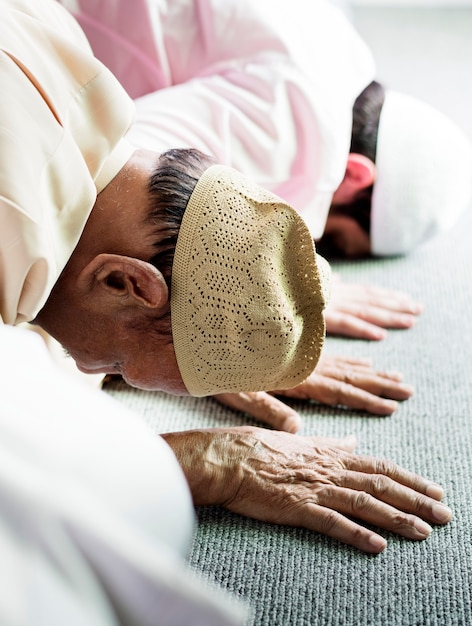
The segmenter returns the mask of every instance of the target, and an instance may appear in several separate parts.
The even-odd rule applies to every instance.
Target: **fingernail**
[[[354,446],[357,446],[358,441],[356,436],[352,434],[348,434],[350,435],[346,435],[343,439],[346,444]]]
[[[405,315],[401,317],[401,319],[400,323],[405,327],[410,327],[414,325],[416,321],[415,317],[411,315]]]
[[[440,500],[444,497],[444,492],[443,488],[439,485],[435,483],[430,483],[426,489],[426,494],[430,497],[435,499]]]
[[[298,415],[293,415],[286,417],[281,426],[282,430],[290,433],[295,434],[300,430],[302,423],[302,418]]]
[[[439,503],[433,505],[432,512],[434,519],[440,523],[444,523],[450,520],[452,516],[452,511],[447,506]]]
[[[377,535],[371,535],[369,538],[369,543],[375,550],[377,552],[384,550],[387,545],[387,543],[385,539]]]
[[[391,400],[385,400],[384,403],[385,408],[389,411],[394,412],[398,409],[399,404],[397,401]]]
[[[419,519],[415,521],[414,527],[417,532],[423,537],[427,537],[432,531],[432,527],[424,521],[420,519]]]

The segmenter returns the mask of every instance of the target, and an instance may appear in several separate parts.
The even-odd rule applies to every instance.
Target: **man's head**
[[[327,256],[341,256],[356,257],[370,254],[381,256],[405,254],[423,242],[453,225],[470,201],[472,177],[472,149],[469,141],[451,120],[430,106],[407,95],[384,89],[378,82],[372,82],[360,95],[354,105],[351,145],[344,179],[334,195],[324,234],[318,245],[319,252]]]
[[[83,371],[121,374],[132,386],[205,396],[222,391],[256,390],[294,386],[312,372],[318,360],[324,336],[325,277],[321,275],[308,229],[295,211],[274,195],[265,191],[229,168],[218,166],[196,151],[172,151],[160,156],[139,150],[107,188],[100,194],[77,247],[36,321],[64,345]]]

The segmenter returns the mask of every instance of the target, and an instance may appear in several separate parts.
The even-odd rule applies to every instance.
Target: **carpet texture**
[[[472,312],[472,209],[448,235],[428,243],[406,258],[338,264],[334,267],[346,280],[374,284],[407,291],[426,305],[415,327],[407,331],[390,331],[387,339],[379,343],[329,338],[326,349],[329,353],[372,357],[377,368],[403,372],[405,381],[414,385],[417,393],[390,418],[379,418],[356,412],[299,402],[290,403],[304,416],[302,434],[333,436],[355,433],[359,440],[358,452],[389,458],[440,483],[445,489],[445,501],[454,511],[454,520],[445,527],[435,527],[428,541],[414,542],[380,531],[388,540],[388,548],[376,558],[304,529],[271,526],[234,515],[215,507],[198,509],[199,524],[188,566],[196,573],[249,604],[251,611],[250,626],[467,626],[472,624]],[[354,16],[364,37],[370,42],[379,61],[379,78],[385,75],[391,85],[427,99],[457,120],[472,135],[472,98],[470,94],[472,59],[472,11],[377,9],[353,9]],[[201,427],[229,426],[255,422],[208,399],[177,398],[130,389],[121,382],[112,382],[105,390],[144,417],[153,433]],[[429,76],[422,72],[423,87],[415,82],[415,90],[409,88],[412,74],[421,66],[429,67]],[[403,47],[397,58],[392,51],[401,32]],[[443,83],[449,86],[448,106],[443,106]],[[425,63],[424,55],[430,52],[437,69]],[[444,48],[445,58],[438,53],[438,40]],[[458,71],[460,80],[450,75]],[[468,81],[464,93],[462,81]]]
[[[303,529],[277,527],[236,516],[213,506],[198,510],[199,525],[190,560],[191,566],[225,589],[250,602],[254,612],[250,624],[267,626],[320,625],[459,626],[472,624],[472,329],[471,248],[467,234],[472,227],[470,214],[451,235],[426,246],[406,259],[360,263],[337,267],[346,278],[403,288],[425,303],[425,310],[414,329],[390,332],[386,340],[377,344],[329,338],[326,349],[333,353],[371,356],[379,368],[400,370],[418,391],[391,418],[377,418],[360,413],[291,402],[304,418],[303,434],[338,436],[353,432],[359,439],[358,452],[387,457],[440,483],[446,490],[445,502],[453,509],[454,519],[447,527],[436,527],[428,541],[417,543],[380,531],[390,541],[387,550],[375,558]],[[154,432],[256,423],[207,399],[178,398],[131,389],[118,382],[107,387],[113,396],[141,414]]]

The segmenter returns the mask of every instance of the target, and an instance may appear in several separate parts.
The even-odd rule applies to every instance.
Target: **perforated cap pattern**
[[[320,273],[312,239],[306,225],[295,210],[271,193],[261,188],[231,168],[215,165],[206,170],[196,185],[185,212],[176,247],[172,274],[171,305],[173,339],[178,365],[185,385],[192,395],[201,396],[224,392],[270,390],[293,387],[305,379],[316,367],[324,341],[325,329],[323,313],[328,280],[325,267]]]

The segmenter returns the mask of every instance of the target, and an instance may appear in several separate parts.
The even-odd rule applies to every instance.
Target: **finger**
[[[373,378],[376,377],[399,383],[404,379],[402,373],[389,371],[390,372],[374,370],[372,366],[361,364],[333,361],[332,363],[326,362],[321,364],[316,368],[315,372],[320,375],[344,380],[346,375],[354,375],[359,374]]]
[[[245,413],[273,427],[273,428],[291,433],[296,433],[300,429],[302,420],[298,413],[282,402],[268,393],[262,392],[254,392],[242,393],[231,394],[219,394],[214,397],[221,403],[231,408]]]
[[[387,459],[381,459],[365,455],[348,455],[343,459],[343,463],[346,469],[368,475],[383,475],[388,477],[400,484],[410,488],[419,493],[424,494],[437,501],[441,500],[444,495],[442,487],[433,481],[408,470]]]
[[[377,326],[352,315],[340,311],[332,312],[326,309],[325,316],[326,330],[327,334],[331,335],[347,337],[357,339],[362,339],[376,341],[382,340],[387,336],[387,332],[383,329]]]
[[[344,382],[318,375],[313,374],[308,381],[291,390],[284,390],[276,392],[280,395],[288,395],[294,398],[305,399],[312,399],[329,406],[344,406],[353,409],[361,410],[378,415],[385,416],[391,415],[398,407],[398,403],[394,400],[382,398]]]
[[[333,368],[334,369],[323,370],[323,374],[330,378],[335,379],[359,389],[362,389],[376,396],[401,401],[408,399],[414,394],[414,387],[399,381],[400,375],[394,374],[380,373],[364,370],[362,371],[349,369]]]
[[[353,283],[343,283],[335,286],[333,295],[333,299],[342,302],[357,302],[364,305],[370,305],[388,309],[394,311],[417,315],[421,314],[424,308],[423,305],[404,292],[384,288],[376,286],[360,285]]]
[[[357,305],[354,303],[349,303],[344,306],[340,305],[339,309],[366,322],[382,328],[403,329],[412,327],[416,322],[418,316],[408,313],[400,312],[377,306],[361,304]]]
[[[382,416],[386,416],[390,415],[398,409],[398,402],[392,399],[386,399],[359,388],[355,387],[348,383],[337,381],[335,383],[331,381],[333,399],[331,403],[332,406],[346,406],[353,409],[366,411],[370,413]]]
[[[384,502],[399,510],[413,515],[436,524],[444,524],[450,521],[452,513],[449,507],[428,496],[398,482],[387,476],[380,474],[371,475],[355,472],[345,472],[344,479],[340,484],[351,489],[371,495],[375,500]],[[398,518],[395,523],[406,523]],[[391,526],[388,530],[394,530]],[[418,530],[417,524],[414,529]]]
[[[422,313],[424,309],[423,305],[406,294],[402,292],[379,288],[370,288],[369,298],[368,298],[367,302],[374,306],[380,307],[383,309],[388,309],[393,312],[402,313],[416,317]]]
[[[347,365],[352,365],[372,369],[373,359],[369,357],[358,357],[341,355],[337,355],[329,354],[325,352],[325,353],[321,355],[319,363],[317,368],[322,366],[331,364],[340,365],[346,364]]]
[[[315,532],[328,536],[345,544],[350,545],[370,554],[377,554],[381,552],[386,548],[387,544],[385,539],[373,531],[364,527],[349,519],[337,511],[330,508],[311,503],[306,506],[303,526]]]
[[[326,489],[320,494],[319,503],[330,507],[343,514],[384,529],[404,537],[415,540],[422,540],[427,538],[432,531],[432,527],[420,517],[404,511],[380,500],[365,491],[357,491],[333,486]]]

